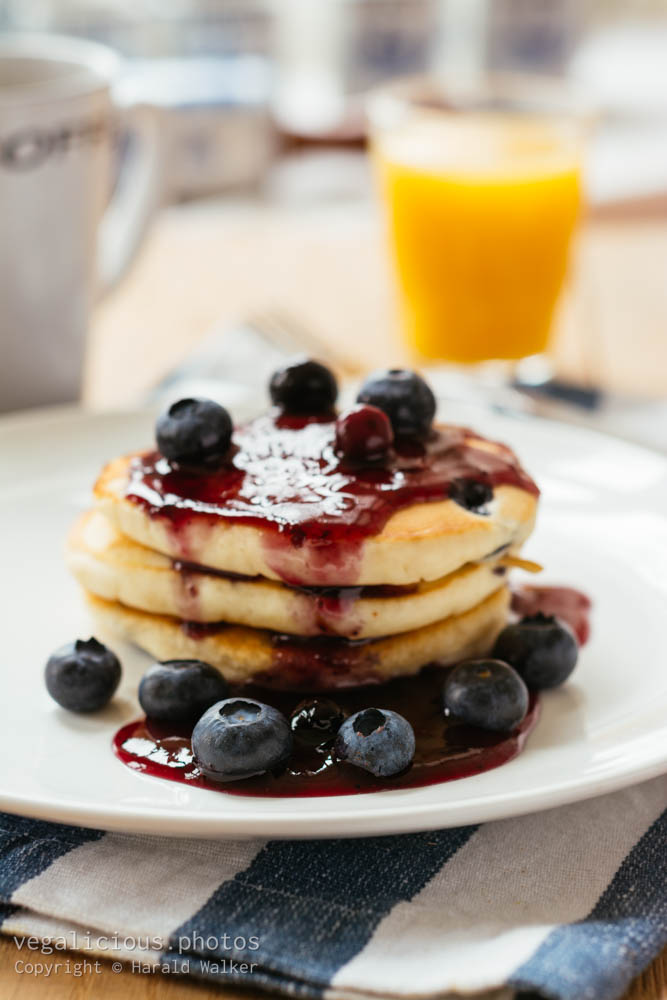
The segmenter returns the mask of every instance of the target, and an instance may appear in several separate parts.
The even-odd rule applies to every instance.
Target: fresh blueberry
[[[158,418],[156,425],[156,438],[159,451],[170,461],[178,465],[197,467],[209,467],[220,464],[229,450],[233,428],[230,416],[226,409],[211,399],[184,398],[174,403]]]
[[[389,418],[396,438],[409,438],[425,439],[430,432],[436,408],[436,402],[432,391],[426,382],[414,371],[399,369],[392,369],[374,373],[366,379],[357,397],[357,402],[373,405],[384,411]]]
[[[566,623],[553,616],[538,613],[521,619],[518,623],[509,625],[499,634],[492,655],[503,659],[512,665],[529,687],[538,690],[553,688],[563,683],[573,671],[577,662],[579,648],[573,631]]]
[[[92,636],[87,640],[80,640],[64,645],[51,655],[46,665],[45,674],[46,687],[52,698],[62,707],[75,712],[90,712],[101,708],[107,704],[118,687],[121,675],[121,665],[115,654]]]
[[[327,367],[317,361],[306,358],[298,358],[274,373],[271,378],[269,387],[271,402],[285,412],[291,414],[317,414],[326,413],[332,410],[337,399],[338,389],[335,377]]]
[[[228,696],[229,688],[225,679],[213,666],[198,660],[170,660],[156,663],[145,673],[140,683],[138,695],[141,707],[149,718],[164,721],[195,721],[213,704]]]
[[[520,724],[528,710],[529,696],[527,687],[517,672],[508,664],[497,659],[481,659],[464,662],[454,667],[448,674],[443,687],[443,700],[446,713],[468,724],[499,732],[510,732]]]
[[[487,483],[471,479],[460,479],[452,482],[449,492],[449,497],[464,508],[473,512],[482,513],[487,504],[493,499],[493,488]]]
[[[336,421],[335,438],[335,448],[344,458],[359,462],[376,463],[386,459],[392,447],[394,436],[388,416],[376,406],[360,404],[340,415]]]
[[[345,713],[337,704],[327,697],[317,697],[301,701],[292,712],[290,719],[290,725],[295,738],[300,742],[313,746],[320,745],[329,741],[333,740],[345,719]]]
[[[192,747],[197,762],[203,773],[213,780],[222,782],[242,779],[274,769],[284,763],[290,755],[292,747],[292,734],[287,720],[276,708],[249,698],[228,698],[213,705],[204,713],[195,726],[192,735]]]
[[[389,777],[397,774],[406,769],[412,761],[415,751],[415,736],[411,725],[404,717],[394,711],[369,708],[356,713],[346,720],[339,730],[334,749],[336,755],[339,759],[368,771],[378,777]]]

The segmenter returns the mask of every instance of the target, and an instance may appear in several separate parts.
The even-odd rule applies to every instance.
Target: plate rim
[[[631,765],[597,780],[594,792],[584,779],[576,779],[539,791],[514,792],[509,806],[502,793],[484,796],[481,802],[471,800],[461,804],[441,803],[413,804],[409,811],[391,807],[345,816],[345,828],[332,830],[331,824],[341,819],[333,812],[314,809],[308,817],[309,830],[301,830],[305,817],[258,811],[248,816],[223,816],[219,813],[199,814],[194,818],[162,807],[155,809],[144,807],[141,813],[128,807],[95,808],[73,805],[63,807],[46,800],[36,810],[32,799],[0,794],[0,809],[24,817],[114,832],[161,835],[175,838],[216,839],[249,839],[262,835],[257,826],[265,822],[272,827],[267,839],[344,839],[369,836],[388,836],[473,825],[546,811],[577,802],[595,798],[667,774],[667,754],[662,754],[644,762],[641,767]],[[410,798],[421,789],[401,789]],[[151,780],[161,780],[139,773],[136,777]],[[387,793],[379,791],[371,794],[374,798]],[[667,724],[660,732],[667,736]]]
[[[313,806],[304,831],[304,815],[286,811],[285,815],[256,806],[260,799],[254,798],[251,813],[224,815],[224,809],[186,814],[165,806],[110,804],[91,807],[76,801],[63,804],[54,797],[35,798],[0,790],[0,809],[22,816],[118,832],[201,838],[248,838],[262,836],[264,824],[270,829],[266,836],[300,839],[325,839],[398,834],[485,822],[542,811],[605,794],[667,773],[667,722],[650,730],[648,740],[639,752],[629,753],[631,747],[647,735],[627,740],[612,772],[592,778],[590,774],[576,775],[543,789],[520,789],[510,792],[487,793],[458,802],[415,802],[422,788],[372,792],[355,796],[360,806],[356,811],[336,816],[335,799],[307,799]],[[99,411],[68,405],[41,408],[0,415],[0,436],[20,430],[35,431],[45,423],[52,433],[54,424],[117,423],[147,420],[156,413],[153,407]],[[524,424],[541,422],[557,432],[584,434],[592,443],[600,439],[659,458],[667,468],[667,457],[663,452],[593,428],[583,427],[550,418],[503,412],[502,417]],[[412,799],[409,808],[402,808],[395,801],[368,811],[364,804],[386,794]],[[159,779],[139,773],[135,776],[152,782]],[[489,416],[489,407],[479,407]],[[272,797],[269,801],[291,801]]]

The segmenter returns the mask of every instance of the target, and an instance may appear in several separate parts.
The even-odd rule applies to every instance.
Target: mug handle
[[[122,126],[127,130],[136,146],[129,156],[129,161],[122,166],[114,194],[103,216],[98,230],[97,263],[98,294],[102,296],[112,289],[122,276],[137,252],[151,220],[162,202],[164,161],[163,154],[163,120],[165,113],[155,106],[137,103],[118,107]]]

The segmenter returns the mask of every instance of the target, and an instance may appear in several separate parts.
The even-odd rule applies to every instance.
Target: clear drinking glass
[[[576,98],[559,81],[525,77],[498,77],[463,86],[432,78],[413,78],[377,90],[368,104],[373,158],[387,222],[396,276],[401,327],[408,347],[418,359],[468,365],[500,359],[515,360],[541,354],[548,348],[556,305],[566,276],[573,236],[580,214],[583,141],[588,119]]]

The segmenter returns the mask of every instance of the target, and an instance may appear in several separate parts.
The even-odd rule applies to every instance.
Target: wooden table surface
[[[377,219],[369,207],[340,205],[291,207],[250,203],[229,205],[221,203],[176,207],[163,211],[129,277],[98,308],[91,333],[85,400],[96,408],[134,405],[152,382],[184,356],[213,325],[228,323],[260,310],[278,310],[299,320],[353,363],[365,367],[399,361],[404,353],[394,328],[391,292]],[[648,395],[667,394],[667,285],[663,263],[667,260],[667,224],[662,217],[592,219],[585,225],[579,242],[577,271],[560,314],[556,358],[560,370],[585,381],[592,378],[613,389]],[[264,995],[253,991],[229,990],[157,974],[114,973],[108,963],[78,978],[62,973],[44,979],[17,974],[14,965],[19,955],[11,939],[0,941],[0,999],[7,1000],[48,997],[52,1000],[146,1000],[174,998],[248,1000]],[[667,949],[634,984],[623,1000],[667,1000]]]
[[[70,974],[54,974],[46,978],[17,973],[13,965],[20,958],[25,959],[25,951],[20,954],[11,939],[0,939],[0,997],[4,1000],[266,1000],[267,994],[251,989],[231,989],[199,983],[184,977],[178,977],[157,973],[133,973],[127,970],[115,974],[109,962],[99,962],[99,972],[94,968],[77,978]],[[637,979],[622,1000],[663,1000],[667,995],[667,951],[661,961],[657,961]],[[72,959],[82,959],[78,953],[69,953]]]
[[[324,205],[297,210],[278,204],[216,204],[169,208],[156,224],[135,267],[117,291],[99,306],[91,334],[86,391],[87,402],[100,407],[131,405],[152,382],[181,359],[215,325],[224,326],[255,312],[276,311],[294,318],[355,365],[366,368],[399,362],[406,357],[395,327],[392,293],[380,226],[373,210],[365,205]],[[667,285],[664,262],[667,258],[667,214],[664,218],[591,220],[581,232],[572,279],[560,310],[555,355],[560,370],[584,381],[593,379],[608,388],[640,395],[667,396]]]

